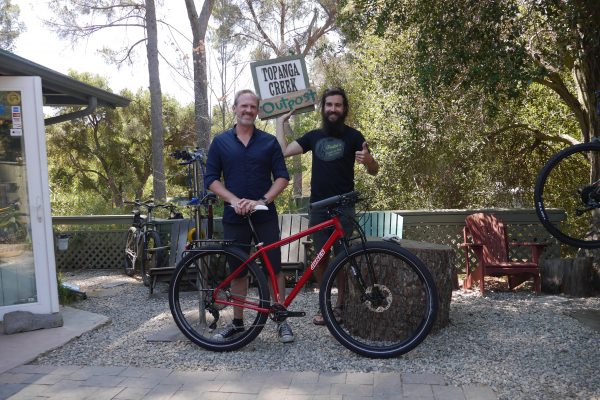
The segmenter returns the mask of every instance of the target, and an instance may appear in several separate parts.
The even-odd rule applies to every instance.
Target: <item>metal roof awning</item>
[[[45,106],[86,106],[86,108],[76,112],[49,118],[45,120],[46,125],[65,121],[81,117],[92,113],[98,105],[113,108],[128,106],[131,100],[82,82],[11,53],[0,49],[0,76],[39,76],[42,81],[42,93]]]

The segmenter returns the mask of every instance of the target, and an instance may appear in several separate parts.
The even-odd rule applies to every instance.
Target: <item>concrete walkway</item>
[[[236,372],[176,371],[171,369],[126,367],[44,366],[27,364],[39,355],[58,347],[88,331],[108,322],[106,317],[65,306],[62,310],[64,327],[8,335],[0,334],[0,399],[55,399],[59,400],[106,399],[181,399],[224,400],[330,400],[376,399],[465,400],[497,400],[496,394],[488,386],[472,385],[455,386],[438,375],[425,374],[373,373],[344,373],[289,372],[275,371],[266,373],[252,372]]]

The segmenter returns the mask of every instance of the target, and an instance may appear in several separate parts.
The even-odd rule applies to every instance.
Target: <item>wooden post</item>
[[[542,291],[548,293],[562,293],[576,297],[585,297],[590,296],[592,289],[591,281],[592,265],[593,259],[590,257],[578,257],[569,259],[555,258],[542,260],[540,264],[540,268],[542,283]]]

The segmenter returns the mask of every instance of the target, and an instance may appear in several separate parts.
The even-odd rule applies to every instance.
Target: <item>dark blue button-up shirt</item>
[[[289,180],[289,176],[281,149],[276,137],[258,129],[255,128],[247,147],[237,138],[235,127],[220,134],[213,139],[209,149],[207,160],[205,184],[207,188],[216,180],[223,178],[225,187],[239,198],[258,200],[267,193],[275,179],[282,178]],[[224,211],[223,221],[227,223],[245,223],[243,218],[236,214],[233,208],[226,204]],[[270,203],[268,212],[263,211],[253,214],[253,221],[262,222],[276,215],[274,203]]]

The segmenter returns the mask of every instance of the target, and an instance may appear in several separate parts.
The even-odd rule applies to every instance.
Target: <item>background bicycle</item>
[[[600,246],[600,140],[595,136],[591,142],[571,146],[555,154],[540,171],[537,177],[534,194],[535,208],[540,221],[551,234],[562,242],[578,248],[596,248]],[[551,209],[564,209],[566,218],[557,222],[550,219],[547,211]]]
[[[162,204],[156,205],[150,200],[143,202],[139,200],[134,201],[125,201],[125,204],[131,204],[134,206],[133,213],[133,224],[128,230],[125,242],[125,256],[124,263],[125,273],[129,276],[134,276],[138,271],[142,278],[144,285],[149,286],[150,282],[149,269],[161,266],[169,248],[161,246],[161,242],[160,235],[157,229],[153,214],[154,210],[158,208],[166,208],[175,217],[176,210],[175,206]],[[146,209],[146,215],[142,214],[140,209]]]
[[[188,201],[184,204],[190,208],[192,220],[194,221],[194,226],[188,233],[188,243],[191,245],[195,240],[204,239],[212,239],[214,236],[214,221],[213,208],[217,198],[212,192],[207,191],[204,186],[204,182],[206,166],[206,155],[202,149],[198,148],[192,150],[187,149],[175,151],[169,155],[179,161],[179,165],[186,166],[186,180],[188,187]]]
[[[356,353],[372,358],[387,358],[406,353],[418,345],[429,333],[436,316],[438,304],[437,290],[428,269],[418,258],[405,249],[393,243],[381,241],[367,241],[358,223],[353,221],[358,234],[357,243],[353,245],[345,238],[341,222],[340,206],[356,203],[358,196],[355,192],[313,203],[312,207],[326,207],[332,216],[330,220],[267,246],[258,245],[256,252],[249,256],[229,241],[223,239],[218,246],[214,243],[192,248],[177,266],[171,280],[169,291],[169,303],[173,317],[179,328],[191,341],[204,348],[215,351],[228,351],[237,349],[249,343],[258,336],[269,318],[278,324],[290,317],[300,317],[305,315],[304,311],[292,311],[288,308],[307,281],[318,263],[339,239],[345,249],[332,261],[324,275],[319,296],[321,312],[331,334],[342,344]],[[266,252],[331,226],[334,230],[324,247],[315,253],[315,258],[288,295],[278,293],[275,276]],[[250,283],[245,290],[232,284],[233,279],[247,276]],[[234,315],[239,319],[242,308],[243,328],[233,324]],[[267,278],[271,283],[274,295],[280,302],[271,301]],[[343,319],[334,315],[334,309],[340,307],[344,310]],[[267,275],[256,264],[259,259]],[[261,241],[255,236],[256,244]],[[248,222],[253,230],[250,217]]]

